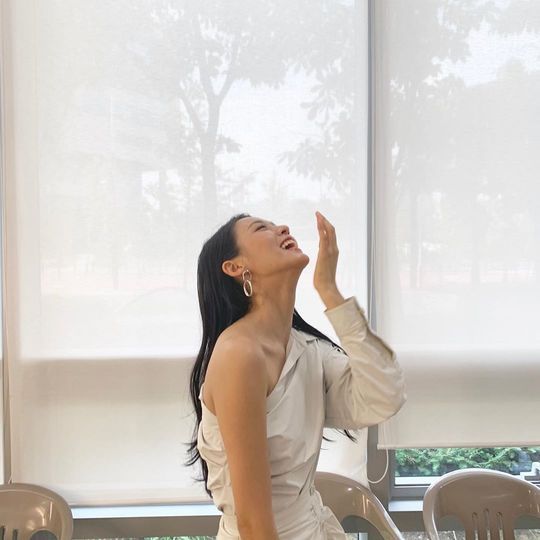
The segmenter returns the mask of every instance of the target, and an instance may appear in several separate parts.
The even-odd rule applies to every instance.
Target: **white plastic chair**
[[[540,516],[540,488],[520,478],[506,473],[484,469],[465,469],[445,474],[432,484],[425,493],[423,505],[423,519],[426,532],[431,540],[439,540],[437,528],[437,519],[450,514],[460,520],[464,527],[467,540],[487,540],[488,530],[490,535],[490,540],[503,540],[503,532],[505,540],[514,540],[514,525],[517,518],[523,515]]]
[[[40,531],[48,531],[55,535],[58,540],[72,540],[73,530],[73,519],[71,510],[67,502],[58,494],[44,487],[32,484],[18,483],[0,485],[0,527],[4,527],[3,540],[29,540],[32,535]]]
[[[402,535],[382,504],[370,490],[356,481],[338,474],[324,471],[316,471],[314,483],[325,505],[329,507],[341,523],[346,516],[356,516],[367,520],[378,530],[385,540],[404,540]]]

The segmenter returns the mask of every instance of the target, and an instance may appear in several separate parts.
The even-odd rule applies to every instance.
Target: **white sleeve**
[[[327,342],[319,339],[322,348],[325,395],[325,427],[344,429],[356,429],[380,423],[397,413],[406,400],[405,385],[402,371],[396,359],[396,354],[385,341],[372,331],[364,313],[354,295],[338,306],[324,311],[340,340],[340,344],[347,354],[340,351]]]

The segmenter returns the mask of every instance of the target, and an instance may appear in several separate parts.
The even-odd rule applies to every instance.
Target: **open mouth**
[[[298,250],[300,249],[292,238],[289,239],[284,241],[280,248],[284,250]]]

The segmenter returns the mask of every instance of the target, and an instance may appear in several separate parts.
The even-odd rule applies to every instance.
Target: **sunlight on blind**
[[[166,353],[191,353],[197,349],[199,327],[195,277],[196,257],[205,238],[232,214],[243,210],[287,223],[307,253],[315,256],[318,243],[314,209],[326,210],[338,229],[343,253],[340,278],[344,288],[355,289],[363,276],[359,272],[365,241],[356,233],[364,219],[358,170],[365,162],[355,137],[362,133],[353,122],[367,123],[362,102],[355,99],[355,88],[361,85],[351,3],[278,2],[237,4],[233,11],[228,4],[110,2],[106,9],[89,2],[26,2],[12,12],[33,9],[32,19],[20,19],[33,43],[15,38],[14,47],[27,47],[24,63],[14,66],[16,87],[24,81],[35,91],[33,129],[17,147],[31,161],[18,212],[22,235],[27,229],[30,242],[22,245],[21,259],[31,259],[32,274],[20,285],[26,300],[22,306],[21,345],[25,356]],[[301,296],[308,310],[320,311],[320,306],[305,278]],[[305,22],[298,32],[298,17]]]
[[[344,295],[366,298],[366,192],[367,60],[366,2],[320,0],[216,2],[123,0],[101,3],[81,1],[19,0],[6,2],[6,102],[10,110],[7,189],[7,262],[9,347],[12,354],[13,479],[55,486],[73,503],[168,501],[203,497],[200,483],[195,488],[183,463],[193,424],[186,380],[199,343],[200,327],[195,275],[197,256],[204,240],[232,214],[245,211],[287,225],[311,260],[298,285],[297,308],[306,320],[335,338],[311,281],[319,243],[314,210],[325,212],[337,229],[340,252],[337,281]]]
[[[376,4],[377,151],[376,155],[377,243],[375,260],[377,327],[394,346],[407,377],[408,401],[399,414],[382,428],[381,446],[492,446],[540,444],[540,434],[535,416],[540,406],[540,335],[537,318],[540,295],[540,215],[538,211],[540,151],[540,4],[534,2],[502,1],[457,5],[451,2],[420,1],[415,3],[392,0]]]

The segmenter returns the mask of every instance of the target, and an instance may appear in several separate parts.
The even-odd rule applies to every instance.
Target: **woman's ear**
[[[227,260],[222,263],[222,271],[226,274],[232,277],[235,277],[240,276],[243,270],[243,267],[239,265],[232,260]]]

